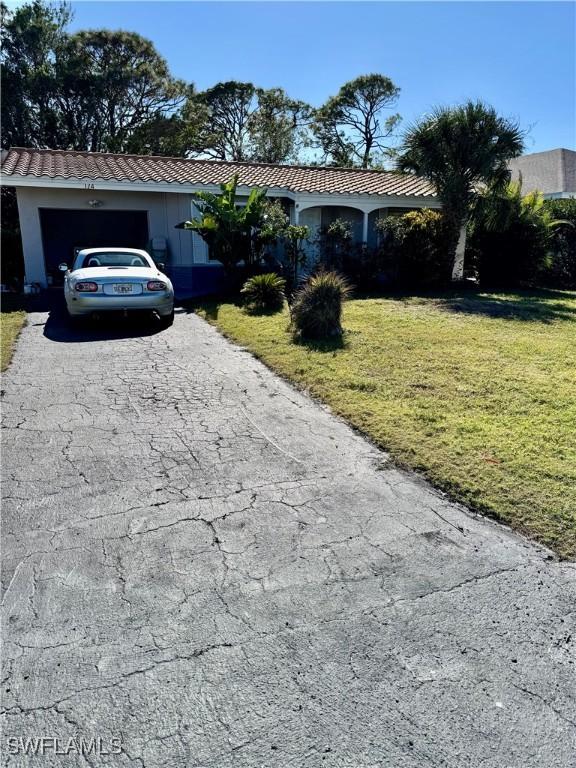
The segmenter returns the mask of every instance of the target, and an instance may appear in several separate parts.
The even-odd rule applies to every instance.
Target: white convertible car
[[[165,326],[169,326],[173,322],[174,314],[174,293],[172,284],[167,276],[161,272],[147,253],[143,250],[110,247],[79,250],[71,270],[67,264],[60,264],[59,269],[65,273],[64,292],[68,314],[72,318],[92,315],[108,311],[116,311],[125,312],[134,310],[156,312]]]

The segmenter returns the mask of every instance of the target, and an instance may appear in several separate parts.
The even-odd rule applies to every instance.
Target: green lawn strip
[[[17,338],[25,322],[26,314],[21,300],[8,294],[2,297],[0,316],[1,363],[1,371],[5,371],[11,360]]]
[[[288,312],[260,317],[247,314],[234,304],[204,304],[196,310],[232,339],[251,350],[269,366],[329,404],[331,408],[386,449],[399,464],[418,470],[453,498],[501,520],[555,549],[563,558],[576,556],[576,294],[567,292],[538,292],[517,294],[476,294],[351,300],[346,306],[343,320],[346,331],[343,347],[331,342],[323,344],[294,344],[288,331]]]

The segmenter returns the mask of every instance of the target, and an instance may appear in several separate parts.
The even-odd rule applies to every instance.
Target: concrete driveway
[[[142,335],[134,326],[118,324],[87,332],[71,332],[56,318],[32,313],[4,383],[3,467],[4,705],[3,765],[247,768],[549,768],[576,766],[575,569],[498,525],[465,513],[411,474],[392,468],[384,455],[317,404],[287,385],[197,317],[181,313],[169,331]]]

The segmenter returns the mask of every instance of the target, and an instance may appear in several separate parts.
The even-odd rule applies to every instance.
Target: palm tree
[[[466,228],[472,205],[478,193],[484,186],[497,187],[507,184],[510,179],[508,161],[522,153],[524,134],[515,122],[499,116],[493,108],[480,102],[469,101],[464,104],[453,108],[443,107],[435,108],[430,115],[408,128],[404,135],[397,166],[402,171],[413,172],[429,179],[435,186],[442,201],[451,234],[449,246],[453,259],[453,279],[462,278],[463,270]]]

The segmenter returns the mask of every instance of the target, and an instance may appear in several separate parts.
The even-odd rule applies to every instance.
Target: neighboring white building
[[[375,243],[375,220],[393,211],[427,207],[438,208],[440,203],[431,185],[421,178],[384,171],[303,166],[288,166],[100,153],[13,148],[2,152],[2,185],[16,187],[27,281],[46,286],[62,279],[57,267],[60,262],[71,262],[76,249],[84,247],[117,246],[147,248],[160,261],[165,261],[180,296],[202,295],[217,290],[223,272],[219,263],[210,259],[206,244],[196,233],[176,228],[177,224],[195,216],[194,193],[203,190],[219,193],[219,184],[229,181],[236,172],[239,176],[238,194],[245,197],[253,187],[265,188],[269,197],[283,200],[292,222],[308,225],[312,234],[338,216],[353,222],[357,241]]]
[[[514,181],[522,180],[522,192],[526,194],[533,191],[540,191],[545,198],[571,198],[576,197],[576,151],[565,149],[555,149],[547,151],[525,155],[510,161],[509,165]]]

